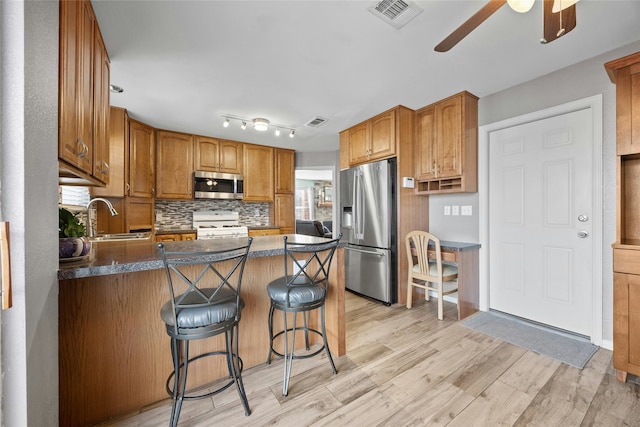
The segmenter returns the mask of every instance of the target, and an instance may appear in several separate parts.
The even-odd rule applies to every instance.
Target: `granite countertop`
[[[281,227],[277,225],[261,225],[257,226],[255,225],[251,225],[253,226],[248,226],[248,230],[254,230],[273,229],[278,229]]]
[[[88,260],[72,262],[61,262],[59,267],[58,276],[59,280],[143,271],[163,268],[163,265],[157,243],[146,240],[140,241],[105,242],[92,244],[92,255]],[[226,239],[216,239],[168,242],[164,243],[165,247],[170,250],[198,251],[217,250],[239,246],[246,243],[246,238],[228,238]],[[283,255],[284,251],[283,235],[254,237],[248,258]],[[293,234],[288,236],[289,241],[305,243],[319,243],[328,241],[328,239],[304,235]]]

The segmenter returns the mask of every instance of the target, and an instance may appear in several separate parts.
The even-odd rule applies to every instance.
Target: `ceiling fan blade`
[[[477,12],[455,30],[433,49],[438,52],[445,52],[449,50],[475,29],[478,26],[487,19],[508,1],[504,0],[491,0]]]
[[[540,42],[544,44],[549,43],[566,34],[575,28],[576,24],[576,5],[574,4],[559,12],[553,13],[552,11],[554,0],[543,0],[543,38]]]

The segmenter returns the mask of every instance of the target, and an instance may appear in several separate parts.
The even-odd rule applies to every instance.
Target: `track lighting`
[[[227,128],[234,119],[241,123],[240,129],[245,130],[248,123],[252,124],[254,130],[263,132],[273,128],[275,136],[280,136],[282,131],[289,131],[289,138],[293,138],[295,134],[295,130],[293,127],[274,123],[265,118],[246,118],[223,113],[221,116],[224,120],[223,127]]]

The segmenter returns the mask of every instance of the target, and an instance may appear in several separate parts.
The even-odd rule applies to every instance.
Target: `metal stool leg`
[[[251,412],[242,380],[238,349],[238,324],[232,330],[228,330],[224,333],[226,337],[227,355],[229,359],[230,374],[235,383],[238,394],[241,399],[245,412],[245,416],[249,416]],[[234,342],[234,334],[235,336],[235,345]]]
[[[268,318],[269,340],[270,338],[269,352],[266,364],[269,365],[271,362],[271,357],[273,353],[273,343],[274,339],[273,328],[273,322],[274,306],[275,305],[271,304],[269,312]]]

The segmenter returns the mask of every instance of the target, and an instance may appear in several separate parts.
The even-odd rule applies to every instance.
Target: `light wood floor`
[[[253,415],[246,418],[235,389],[231,388],[209,399],[185,402],[180,419],[180,426],[368,426],[608,426],[640,426],[640,386],[629,382],[625,384],[617,382],[611,364],[612,352],[600,349],[582,371],[575,368],[460,326],[457,322],[455,305],[445,302],[445,320],[437,321],[436,304],[419,300],[410,311],[403,306],[385,307],[347,293],[347,356],[335,359],[338,374],[333,376],[325,356],[295,361],[288,397],[282,398],[282,360],[245,370],[243,377]],[[170,405],[168,401],[141,413],[105,424],[119,426],[155,426],[168,424]]]

